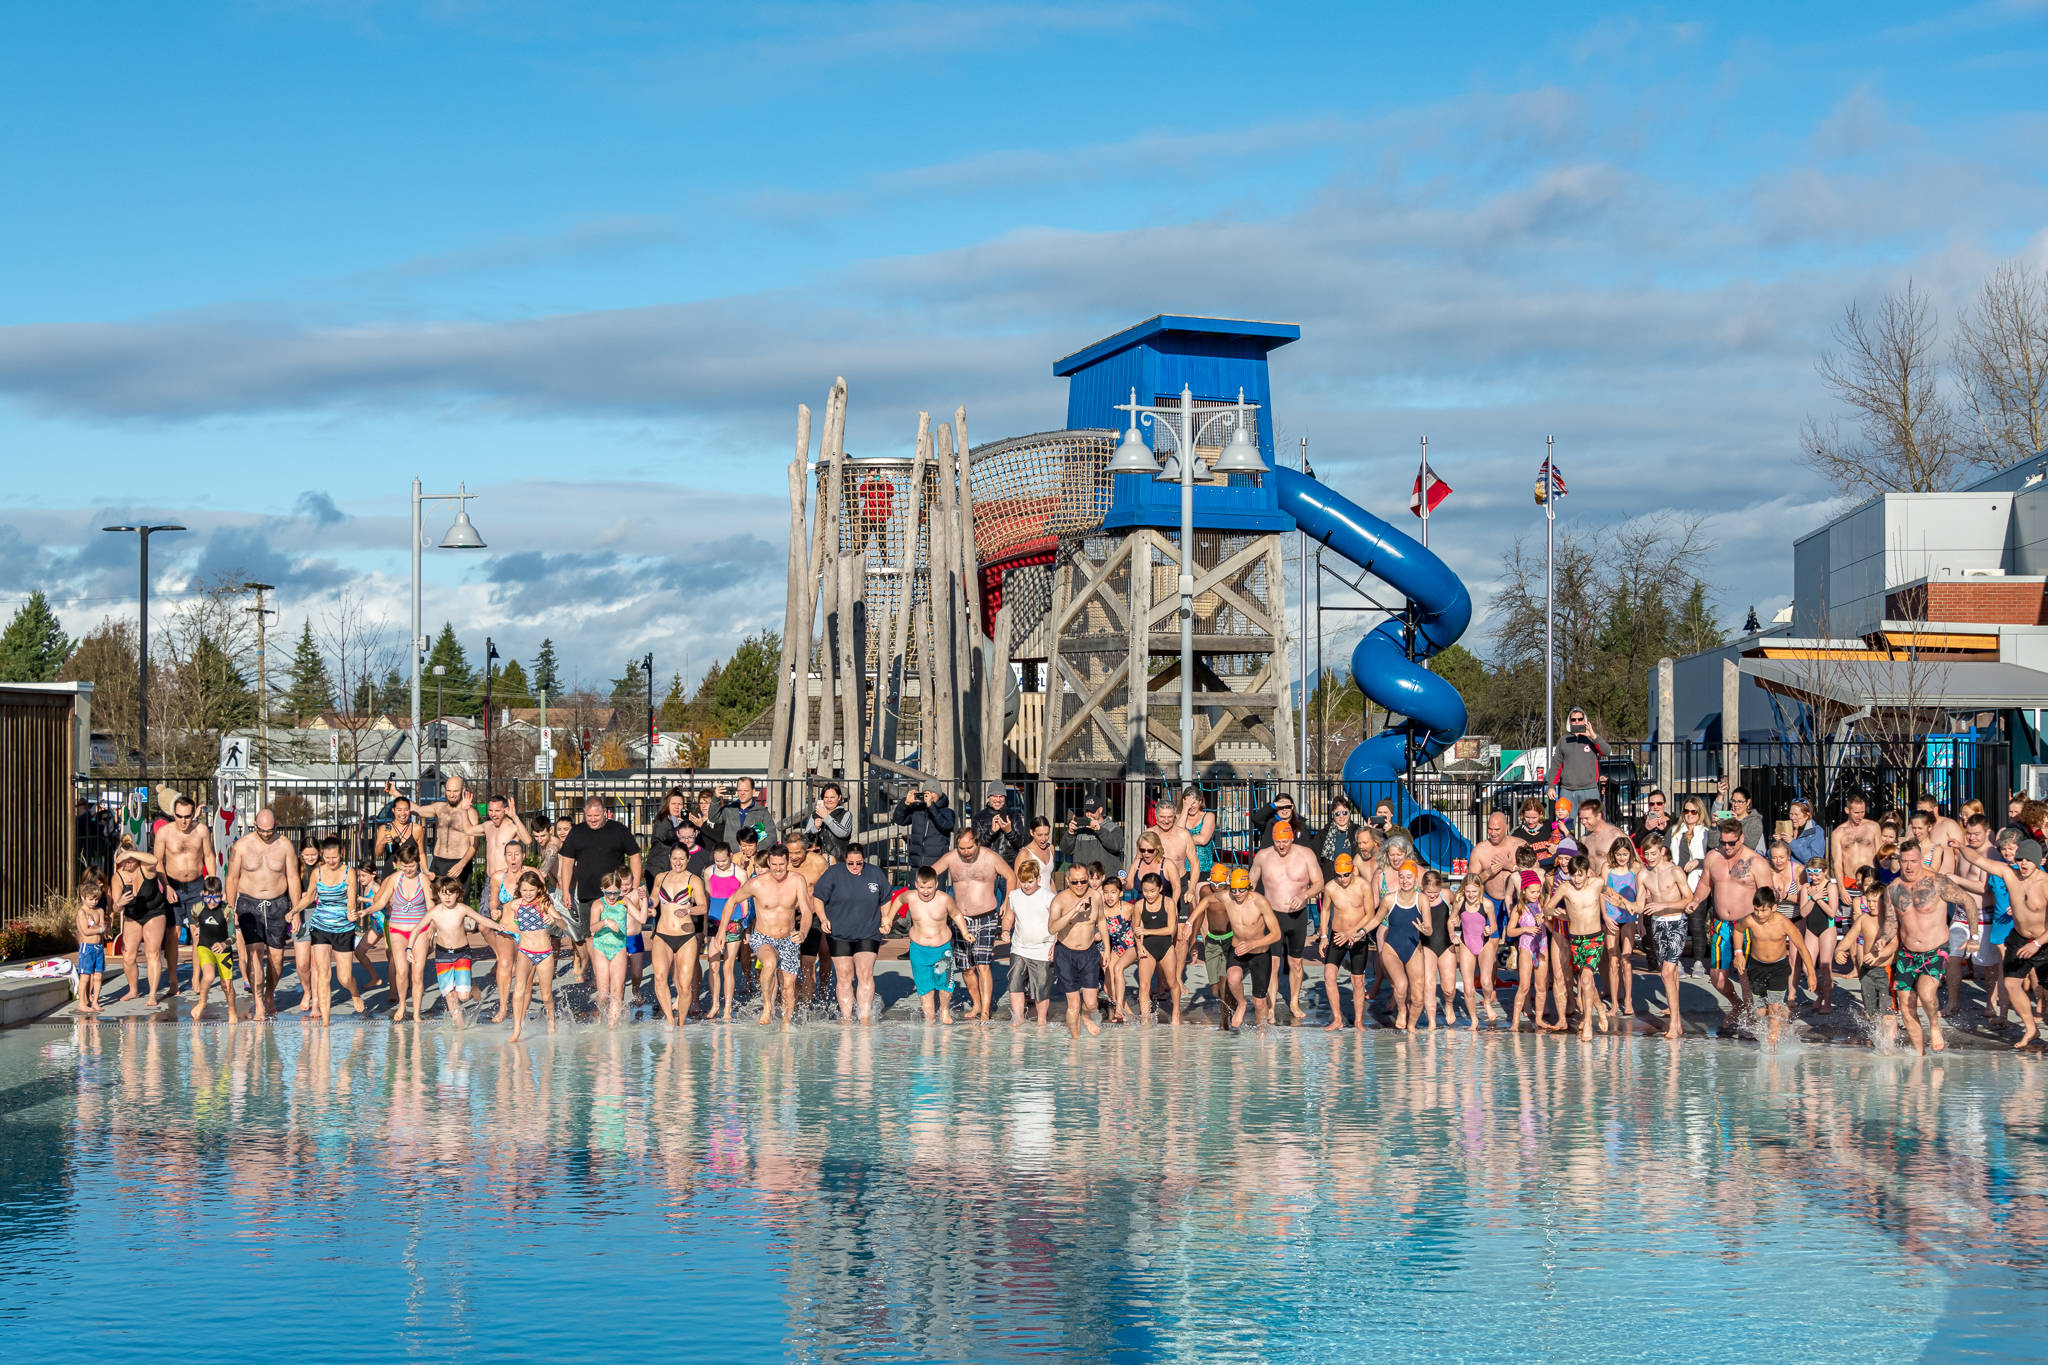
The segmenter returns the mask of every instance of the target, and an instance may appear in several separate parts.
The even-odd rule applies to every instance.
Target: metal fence
[[[1625,824],[1644,815],[1649,791],[1706,797],[1710,810],[1724,808],[1723,783],[1747,790],[1769,829],[1787,818],[1794,799],[1808,800],[1823,823],[1837,822],[1849,794],[1863,795],[1874,818],[1930,795],[1950,812],[1975,798],[2000,822],[2011,785],[2008,749],[2000,741],[1938,736],[1898,750],[1866,740],[1835,744],[1744,743],[1728,754],[1719,746],[1615,744],[1602,765],[1603,799],[1609,819]],[[1300,819],[1315,831],[1326,828],[1337,800],[1370,808],[1381,796],[1396,801],[1397,818],[1413,825],[1418,812],[1397,798],[1406,795],[1465,842],[1480,839],[1491,811],[1514,815],[1527,800],[1551,801],[1557,793],[1542,780],[1515,781],[1422,770],[1408,783],[1351,791],[1336,777],[1296,782],[1239,778],[1200,779],[1195,785],[1219,825],[1212,846],[1226,861],[1250,857],[1260,838],[1254,815],[1283,791],[1295,799]],[[595,796],[645,841],[669,791],[681,790],[691,811],[700,792],[712,792],[714,808],[731,793],[732,776],[636,770],[546,781],[523,779],[503,786],[531,825],[552,815],[577,817],[587,796]],[[294,842],[338,832],[356,859],[367,860],[393,799],[382,781],[314,782],[272,779],[269,799],[280,826]],[[1099,798],[1133,845],[1158,804],[1176,799],[1180,784],[1153,778],[1138,791],[1121,780],[1061,781],[1014,777],[1005,784],[1007,808],[1020,816],[1019,829],[1041,814],[1060,832],[1089,798]],[[909,870],[908,825],[893,822],[899,802],[913,785],[936,790],[962,820],[985,803],[989,789],[871,773],[865,782],[835,782],[860,816],[856,837],[894,872]],[[114,819],[80,817],[80,864],[105,867],[120,828],[135,828],[140,806],[132,782],[96,777],[80,780],[77,793],[93,807],[110,806]],[[236,812],[230,833],[248,828],[258,797],[254,782],[218,783],[209,776],[154,779],[152,798],[170,789]],[[801,824],[827,779],[761,785],[781,830]],[[440,787],[429,782],[420,799],[437,799]]]

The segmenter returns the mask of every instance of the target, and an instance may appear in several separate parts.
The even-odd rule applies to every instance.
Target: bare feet
[[[1327,1025],[1324,1031],[1329,1032],[1339,1031],[1344,1027],[1341,1017],[1335,1017],[1330,1024]]]

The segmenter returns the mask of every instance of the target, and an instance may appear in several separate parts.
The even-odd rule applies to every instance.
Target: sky
[[[1592,525],[1669,510],[1706,517],[1716,604],[1729,625],[1789,600],[1792,539],[1827,517],[1830,492],[1797,463],[1801,421],[1833,414],[1813,367],[1843,306],[1915,282],[1950,316],[2001,259],[2048,265],[2048,112],[2048,0],[1656,8],[1153,3],[542,4],[518,0],[258,0],[170,5],[85,3],[0,9],[0,611],[43,589],[73,633],[135,610],[135,541],[97,528],[144,518],[191,528],[153,542],[153,615],[223,572],[271,581],[287,632],[354,595],[402,640],[409,593],[409,484],[469,493],[484,552],[426,552],[424,618],[527,661],[546,635],[575,679],[600,683],[643,654],[692,678],[750,631],[780,626],[794,411],[846,377],[854,454],[909,453],[920,412],[966,407],[976,441],[1062,425],[1065,393],[1051,361],[1158,312],[1287,320],[1303,337],[1273,355],[1274,430],[1283,445],[1306,435],[1319,476],[1402,526],[1419,436],[1454,491],[1430,537],[1484,608],[1505,547],[1542,529],[1528,490],[1551,434],[1572,492],[1561,515]]]

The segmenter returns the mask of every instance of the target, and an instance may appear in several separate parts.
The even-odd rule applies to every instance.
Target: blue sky
[[[1843,303],[1915,280],[1951,313],[1998,259],[2048,260],[2047,116],[2048,2],[1669,9],[1169,4],[849,4],[761,6],[248,0],[244,3],[15,5],[0,13],[0,466],[0,609],[42,586],[75,631],[133,608],[133,545],[94,528],[145,514],[194,527],[156,550],[168,600],[206,573],[236,567],[277,581],[287,630],[352,588],[396,624],[406,604],[406,484],[469,485],[489,553],[428,558],[427,613],[523,658],[547,634],[588,681],[652,648],[660,668],[702,667],[748,630],[778,624],[793,410],[847,376],[855,453],[907,449],[919,410],[967,405],[976,440],[1059,425],[1064,402],[1052,359],[1159,311],[1285,319],[1304,333],[1274,358],[1277,430],[1309,437],[1320,474],[1389,516],[1404,505],[1418,435],[1455,489],[1431,537],[1484,603],[1503,545],[1537,525],[1526,488],[1552,431],[1574,490],[1566,514],[1595,521],[1671,508],[1708,514],[1724,614],[1784,602],[1792,537],[1824,512],[1825,492],[1795,464],[1800,420],[1829,412],[1811,365]]]

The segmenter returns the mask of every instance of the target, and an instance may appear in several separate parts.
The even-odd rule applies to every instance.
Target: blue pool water
[[[509,1045],[498,1031],[341,1022],[332,1029],[130,1023],[0,1033],[0,1342],[29,1359],[533,1359],[1101,1359],[1727,1361],[2036,1360],[2048,1352],[2048,1165],[2040,1062],[1988,1053],[1927,1062],[1844,1049],[1636,1039],[1216,1033],[1125,1029],[1071,1044],[1063,1032],[815,1025],[771,1035],[748,1026],[565,1028]]]

